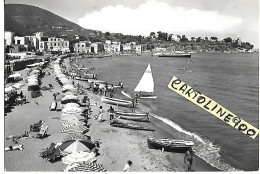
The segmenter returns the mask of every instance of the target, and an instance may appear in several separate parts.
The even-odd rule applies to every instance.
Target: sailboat
[[[138,93],[140,96],[140,98],[156,98],[158,97],[154,95],[154,82],[151,69],[150,63],[149,63],[142,77],[136,87],[134,91],[134,93]]]

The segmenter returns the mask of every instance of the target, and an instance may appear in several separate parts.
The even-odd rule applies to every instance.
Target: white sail
[[[135,89],[134,92],[138,92],[136,93],[142,92],[140,93],[146,95],[148,94],[153,95],[154,93],[154,84],[151,68],[149,63],[141,79]]]

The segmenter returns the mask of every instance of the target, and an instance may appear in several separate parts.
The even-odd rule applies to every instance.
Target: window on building
[[[56,42],[55,41],[54,46],[56,46]]]
[[[53,45],[51,42],[50,44],[51,48]]]

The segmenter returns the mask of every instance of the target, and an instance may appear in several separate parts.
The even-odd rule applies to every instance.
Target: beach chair
[[[48,126],[42,126],[39,133],[36,135],[36,138],[42,139],[46,136],[44,135],[47,135]]]
[[[43,158],[47,158],[47,156],[48,156],[54,153],[54,152],[56,148],[55,149],[56,143],[54,143],[52,142],[47,148],[42,150],[39,154],[39,156]]]
[[[30,125],[30,131],[36,132],[40,131],[40,129],[42,125],[44,122],[45,121],[40,120],[39,122],[32,125]]]
[[[52,102],[49,108],[50,111],[55,111],[57,106],[57,102]]]
[[[56,111],[61,111],[62,110],[62,106],[61,102],[57,102],[56,109]]]

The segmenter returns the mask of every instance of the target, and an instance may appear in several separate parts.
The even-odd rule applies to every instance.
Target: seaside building
[[[91,45],[90,41],[80,41],[79,43],[75,43],[74,46],[74,52],[77,53],[90,53],[91,51],[90,43]]]
[[[32,45],[34,46],[35,50],[42,51],[46,48],[43,47],[43,42],[40,46],[40,42],[48,41],[48,37],[43,35],[45,33],[41,32],[38,32],[34,33],[34,36],[26,36],[30,38],[29,39]]]
[[[242,40],[240,36],[237,36],[232,39],[233,41],[234,42],[238,42],[238,44],[241,44],[242,42]]]
[[[102,43],[100,42],[94,42],[96,43],[91,43],[90,48],[91,46],[91,53],[96,53],[100,52],[104,50],[104,47]]]
[[[112,51],[112,45],[110,44],[105,43],[104,46],[104,51],[108,53],[111,53]]]
[[[172,34],[171,37],[172,40],[178,42],[180,41],[180,38],[176,35]]]
[[[70,52],[69,47],[69,41],[65,41],[65,40],[61,38],[52,37],[48,38],[47,45],[48,51],[57,51],[66,52]],[[43,44],[44,46],[44,43]]]
[[[4,38],[5,36],[4,41],[4,45],[9,45],[14,44],[14,32],[9,31],[5,31],[5,33]]]
[[[127,44],[123,44],[123,53],[131,53],[132,52],[132,48],[130,44],[126,43]]]
[[[15,36],[14,38],[15,44],[20,45],[27,45],[31,42],[29,42],[29,37],[23,37]]]
[[[137,54],[141,54],[142,52],[142,46],[140,45],[136,45],[136,52]]]

